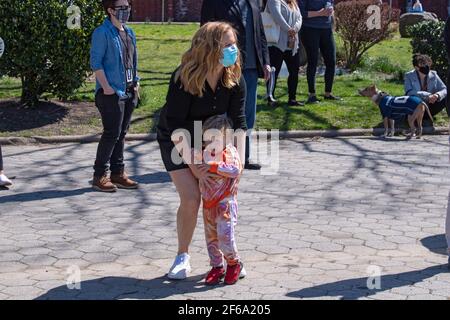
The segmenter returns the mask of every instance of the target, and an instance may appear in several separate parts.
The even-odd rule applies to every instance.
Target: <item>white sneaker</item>
[[[10,186],[12,185],[12,181],[8,179],[6,175],[2,174],[0,174],[0,186]]]
[[[241,263],[241,270],[239,275],[239,279],[242,279],[246,277],[247,275],[247,273],[242,262]]]
[[[191,267],[189,262],[190,258],[190,256],[186,253],[182,253],[177,256],[167,276],[168,276],[169,279],[178,280],[186,279],[188,275],[191,271]]]

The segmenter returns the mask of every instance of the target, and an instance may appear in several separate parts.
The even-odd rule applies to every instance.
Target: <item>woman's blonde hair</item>
[[[223,48],[222,40],[227,32],[231,31],[237,40],[236,32],[230,24],[222,22],[211,22],[202,26],[195,34],[192,41],[191,48],[182,56],[181,65],[175,77],[175,81],[181,80],[182,85],[185,91],[197,96],[202,97],[205,89],[206,79],[209,70],[214,70],[219,65],[220,61],[223,57]],[[238,58],[235,64],[229,67],[225,67],[222,79],[222,84],[227,88],[231,88],[239,84],[241,72],[240,54],[238,50]]]
[[[292,9],[297,10],[295,9],[299,9],[298,5],[296,0],[285,0],[285,1],[291,8]]]

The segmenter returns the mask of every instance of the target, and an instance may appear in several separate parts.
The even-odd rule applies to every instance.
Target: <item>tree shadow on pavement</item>
[[[368,283],[372,283],[371,278],[367,277],[349,279],[315,286],[288,293],[286,296],[296,298],[308,298],[331,297],[340,297],[341,300],[355,300],[360,298],[369,297],[378,293],[391,290],[392,289],[416,284],[441,273],[449,272],[446,264],[431,267],[420,270],[381,276],[380,280],[381,288],[379,289],[368,289]]]
[[[214,286],[206,286],[203,281],[204,275],[197,275],[181,281],[173,281],[164,276],[148,280],[125,277],[106,277],[83,281],[80,283],[80,289],[71,289],[66,285],[52,289],[38,297],[34,300],[106,300],[129,299],[159,299],[168,298],[175,295],[203,292],[214,289]]]

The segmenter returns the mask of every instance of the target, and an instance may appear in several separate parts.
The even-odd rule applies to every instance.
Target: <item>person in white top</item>
[[[1,145],[0,146],[0,187],[4,187],[11,186],[12,184],[11,180],[4,174],[3,167],[3,161]]]
[[[296,100],[298,81],[298,74],[300,65],[299,50],[299,38],[298,34],[302,25],[302,16],[296,0],[267,0],[267,10],[271,15],[275,23],[280,26],[280,36],[277,43],[268,43],[271,66],[275,67],[275,86],[284,60],[289,71],[288,84],[289,99],[288,104],[292,106],[304,105]],[[273,102],[269,99],[269,104]]]

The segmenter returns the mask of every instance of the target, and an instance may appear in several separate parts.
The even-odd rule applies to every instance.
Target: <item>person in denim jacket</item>
[[[126,26],[131,10],[127,0],[103,0],[102,4],[108,16],[102,25],[95,29],[92,37],[91,56],[91,67],[96,76],[96,88],[95,103],[101,115],[104,129],[98,147],[94,170],[93,189],[104,192],[115,192],[117,188],[136,189],[139,184],[129,179],[124,170],[124,147],[125,137],[130,125],[132,113],[137,105],[139,90],[139,78],[137,74],[137,56],[136,37],[132,29]],[[111,176],[107,176],[108,162],[110,164]]]

